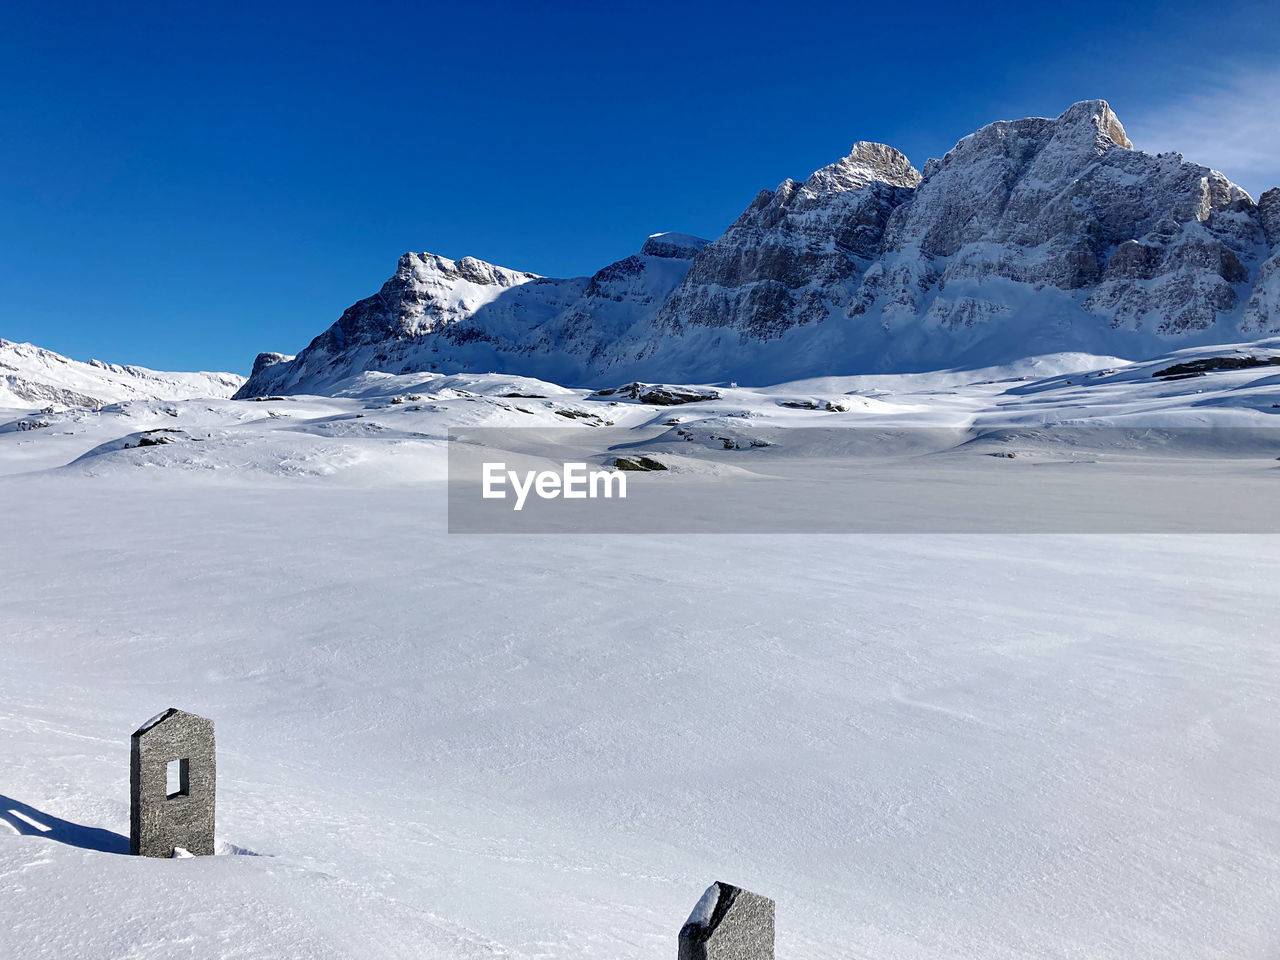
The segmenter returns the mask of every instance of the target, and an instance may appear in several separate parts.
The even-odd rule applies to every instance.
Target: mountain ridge
[[[656,234],[637,253],[584,278],[551,279],[466,258],[456,261],[430,254],[406,254],[379,293],[352,306],[295,358],[260,362],[237,396],[322,391],[358,372],[493,371],[590,386],[635,379],[694,382],[737,380],[764,383],[828,374],[894,372],[1002,362],[1037,353],[1082,350],[1139,359],[1183,346],[1238,341],[1280,332],[1280,190],[1267,191],[1258,202],[1220,173],[1171,153],[1152,155],[1134,149],[1118,117],[1104,100],[1075,103],[1056,118],[1030,118],[986,124],[920,171],[889,145],[858,141],[847,155],[799,182],[788,179],[758,195],[720,237],[710,242],[678,234]]]
[[[229,373],[157,371],[134,365],[112,364],[97,360],[77,361],[29,343],[17,343],[0,338],[0,407],[32,409],[50,404],[93,407],[135,399],[173,400],[200,397],[229,397],[247,381],[243,376]]]

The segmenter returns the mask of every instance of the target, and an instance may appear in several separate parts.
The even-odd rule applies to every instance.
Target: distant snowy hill
[[[110,364],[95,360],[80,362],[30,344],[15,343],[0,338],[0,406],[27,409],[49,405],[92,406],[137,399],[182,399],[198,397],[229,397],[245,382],[245,378],[232,373],[180,372],[160,372],[140,367]]]
[[[694,382],[734,379],[762,383],[819,375],[919,371],[953,366],[1004,363],[1032,355],[1075,350],[1140,359],[1183,347],[1256,339],[1280,331],[1280,190],[1270,190],[1257,202],[1219,173],[1170,153],[1153,155],[1135,150],[1108,104],[1099,100],[1077,103],[1056,119],[1033,118],[985,126],[919,172],[891,146],[861,142],[846,157],[798,183],[790,180],[760,194],[720,238],[711,243],[670,233],[651,238],[640,252],[587,278],[560,280],[519,273],[466,257],[456,262],[428,254],[406,254],[379,294],[358,303],[292,360],[263,363],[240,395],[317,391],[361,371],[492,371],[524,374],[566,383],[600,384],[634,378]]]

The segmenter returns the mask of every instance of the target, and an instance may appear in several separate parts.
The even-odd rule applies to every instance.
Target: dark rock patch
[[[1201,375],[1211,371],[1224,370],[1235,370],[1280,365],[1280,356],[1264,358],[1249,356],[1223,356],[1206,358],[1177,364],[1151,374],[1153,378],[1180,379]]]

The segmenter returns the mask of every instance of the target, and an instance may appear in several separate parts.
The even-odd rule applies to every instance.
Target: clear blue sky
[[[858,138],[891,142],[920,165],[987,121],[1030,115],[1055,115],[1079,98],[1108,98],[1139,147],[1170,148],[1221,169],[1254,193],[1280,179],[1280,15],[1274,3],[899,3],[451,4],[378,2],[297,4],[35,3],[7,0],[0,9],[0,338],[31,341],[66,354],[164,368],[246,370],[259,350],[296,352],[358,298],[374,293],[406,249],[465,255],[550,275],[582,275],[636,250],[648,233],[673,229],[715,237],[760,190],[833,161]]]

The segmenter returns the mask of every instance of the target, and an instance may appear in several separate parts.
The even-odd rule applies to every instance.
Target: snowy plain
[[[458,426],[583,425],[556,411],[587,412],[639,431],[672,418],[831,427],[1167,422],[1185,425],[1266,427],[1280,411],[1280,376],[1264,366],[1171,381],[1151,377],[1160,366],[1217,353],[1274,354],[1274,343],[1195,351],[1149,364],[1067,354],[997,370],[808,381],[763,389],[720,387],[720,400],[660,408],[508,376],[356,377],[330,398],[133,400],[102,406],[0,411],[0,612],[6,661],[0,676],[0,956],[19,958],[672,958],[679,928],[709,882],[722,879],[776,899],[778,957],[955,960],[1031,958],[1272,958],[1280,948],[1280,656],[1273,639],[1280,547],[1276,535],[459,535],[446,532],[445,434]],[[129,733],[168,705],[214,718],[218,742],[218,857],[169,860],[130,858],[127,853]],[[780,402],[840,399],[845,412],[780,407]],[[1280,483],[1279,450],[1249,463]],[[698,482],[677,472],[645,482]]]

